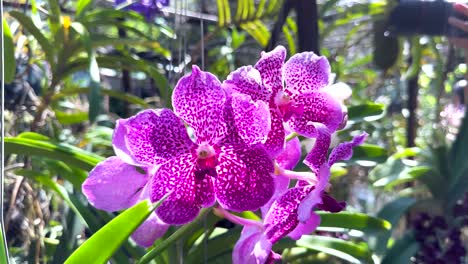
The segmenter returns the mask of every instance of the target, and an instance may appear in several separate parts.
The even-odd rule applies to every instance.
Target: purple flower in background
[[[317,137],[317,131],[313,123],[324,124],[331,133],[341,127],[344,121],[344,115],[339,101],[325,91],[330,85],[330,66],[326,58],[322,56],[318,56],[311,52],[305,52],[294,55],[285,64],[286,51],[284,47],[279,46],[270,52],[262,52],[260,60],[253,66],[244,66],[231,73],[223,85],[241,93],[249,94],[254,100],[262,100],[269,103],[271,118],[271,129],[265,144],[271,155],[275,156],[280,153],[284,146],[285,131],[283,121],[288,122],[291,130],[307,137]]]
[[[169,5],[169,0],[136,0],[138,1],[130,0],[115,0],[115,6],[120,6],[124,5],[129,4],[125,9],[127,9],[132,10],[141,14],[148,20],[151,20],[160,12],[161,8]]]
[[[157,215],[167,224],[184,224],[194,219],[199,212],[200,208],[212,206],[216,201],[224,208],[235,211],[256,210],[270,199],[274,190],[274,182],[272,176],[274,169],[273,162],[261,145],[269,131],[269,117],[267,105],[262,102],[253,102],[249,95],[230,94],[221,88],[221,84],[215,76],[194,66],[192,73],[180,79],[173,92],[174,113],[168,109],[146,110],[126,120],[119,120],[114,135],[114,147],[116,154],[129,164],[140,166],[153,166],[157,168],[151,181],[150,197],[153,202],[161,199],[165,194],[172,192],[156,211]],[[189,136],[183,122],[184,121],[192,128],[195,143]]]
[[[135,167],[123,162],[120,158],[113,156],[99,163],[89,174],[89,176],[82,185],[82,189],[83,193],[87,198],[90,204],[99,209],[110,212],[126,209],[141,201],[149,198],[149,174],[145,172],[139,172]],[[150,246],[167,231],[169,225],[163,222],[153,213],[149,218],[144,221],[136,231],[132,234],[132,238],[140,245],[146,247]]]

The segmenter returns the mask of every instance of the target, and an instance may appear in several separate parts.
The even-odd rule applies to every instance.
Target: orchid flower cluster
[[[366,137],[366,133],[354,137],[352,141],[339,144],[328,154],[333,133],[345,126],[347,119],[346,107],[342,105],[343,93],[336,94],[337,86],[331,84],[330,66],[326,58],[310,52],[296,54],[285,63],[286,52],[285,47],[279,46],[270,52],[262,52],[261,57],[255,66],[244,66],[231,73],[222,84],[212,73],[202,71],[193,65],[192,72],[179,80],[174,90],[172,99],[174,111],[167,109],[145,110],[127,119],[118,120],[113,137],[113,145],[116,156],[110,157],[98,164],[90,173],[82,188],[90,203],[97,208],[110,212],[125,209],[142,200],[149,199],[154,203],[169,194],[155,212],[132,234],[132,238],[140,245],[148,247],[164,234],[170,225],[183,225],[195,219],[202,208],[215,206],[215,213],[233,222],[245,226],[233,252],[233,263],[270,263],[281,257],[272,251],[273,244],[286,236],[296,239],[315,230],[321,220],[314,209],[338,212],[344,209],[346,203],[337,201],[328,194],[330,167],[337,161],[349,159],[355,146],[362,144]],[[292,170],[301,159],[301,145],[296,135],[315,139],[315,145],[302,161],[310,168],[310,172],[296,172]],[[255,211],[261,210],[262,221],[244,219],[229,212]]]

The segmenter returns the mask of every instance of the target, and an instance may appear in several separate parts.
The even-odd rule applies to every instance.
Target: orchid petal
[[[232,257],[232,264],[264,264],[267,260],[271,252],[272,244],[265,238],[260,227],[256,226],[246,225],[242,231],[241,236],[234,247]]]
[[[301,158],[301,145],[299,139],[296,137],[287,142],[286,145],[285,149],[276,157],[276,160],[279,166],[284,169],[291,170],[297,165]]]
[[[283,89],[282,84],[281,71],[286,55],[286,49],[282,46],[277,46],[275,49],[269,52],[262,52],[259,61],[255,65],[255,69],[259,70],[264,85],[267,89],[272,91],[273,95],[274,95]]]
[[[352,156],[353,152],[353,148],[364,143],[368,135],[367,133],[363,133],[361,134],[356,136],[349,142],[345,142],[340,144],[332,150],[332,151],[329,158],[328,164],[330,167],[336,162],[342,160],[349,160]]]
[[[196,167],[196,157],[192,153],[188,153],[172,159],[160,166],[152,180],[150,197],[152,202],[158,201],[167,193],[172,192],[166,200],[157,208],[156,212],[163,222],[169,224],[184,224],[194,219],[198,214],[201,207],[205,207],[213,205],[215,200],[211,176],[198,177],[195,175]]]
[[[323,193],[322,196],[322,202],[319,204],[317,206],[318,209],[330,212],[335,213],[342,211],[346,206],[346,202],[341,201],[341,202],[336,201],[335,199],[328,194],[327,193]]]
[[[174,89],[172,99],[175,113],[194,129],[195,135],[197,139],[197,143],[207,142],[211,144],[219,140],[219,135],[225,135],[226,125],[222,120],[222,116],[226,100],[226,95],[218,79],[211,73],[201,71],[195,64],[192,69],[192,73],[181,78]]]
[[[283,122],[281,114],[277,109],[270,108],[271,128],[268,134],[267,140],[264,144],[264,147],[271,157],[275,157],[282,152],[285,146],[285,131]]]
[[[251,66],[244,66],[239,68],[233,72],[229,74],[226,81],[223,82],[223,87],[234,90],[234,91],[248,95],[250,95],[254,101],[261,100],[267,102],[269,101],[272,93],[272,91],[264,86],[260,74],[261,73]]]
[[[302,201],[298,208],[298,220],[301,222],[307,222],[311,217],[312,212],[313,208],[322,202],[322,194],[328,185],[330,176],[330,168],[325,164],[319,169],[318,175],[319,180],[312,190]]]
[[[273,203],[287,191],[289,186],[290,180],[291,179],[282,175],[276,175],[274,178],[275,186],[275,190],[273,195],[269,201],[263,206],[261,208],[262,218],[265,218]]]
[[[139,245],[145,247],[149,247],[153,245],[156,240],[164,235],[170,226],[159,219],[155,213],[153,213],[132,233],[131,238]]]
[[[130,118],[118,121],[113,137],[113,144],[116,155],[120,157],[126,162],[130,164],[147,166],[160,164],[171,158],[187,152],[195,145],[190,139],[182,122],[170,109],[157,109],[155,110],[145,110]]]
[[[277,200],[273,204],[266,216],[264,221],[265,229],[265,233],[267,237],[273,244],[282,238],[295,229],[299,222],[297,213],[298,207],[304,198],[311,189],[308,187],[295,187],[290,189],[285,193]]]
[[[330,76],[330,66],[325,56],[318,56],[312,52],[302,52],[291,57],[284,65],[282,74],[286,85],[286,90],[294,94],[302,94],[320,90],[321,89],[329,84]]]
[[[135,204],[138,200],[142,190],[148,181],[148,175],[138,172],[135,167],[125,163],[119,158],[114,156],[108,158],[101,162],[90,172],[88,177],[82,185],[82,191],[90,203],[96,208],[110,212],[117,211],[128,208]]]
[[[271,122],[269,108],[265,102],[261,101],[254,102],[249,95],[239,94],[235,94],[232,98],[232,105],[234,118],[238,134],[244,141],[248,145],[254,145],[260,143],[264,143],[266,140],[271,127]]]
[[[316,230],[320,223],[320,216],[313,212],[312,212],[310,217],[305,223],[299,222],[299,223],[295,229],[288,234],[288,236],[295,240],[299,240],[300,239],[302,235],[310,234],[314,231]]]
[[[294,114],[288,122],[292,130],[306,137],[317,137],[317,132],[313,124],[315,122],[324,124],[329,129],[331,133],[335,131],[339,127],[343,120],[343,115],[341,105],[328,94],[321,92],[312,92],[306,95],[297,95],[293,97],[296,104],[302,106],[303,110],[301,114]]]
[[[274,181],[272,175],[274,171],[273,163],[263,148],[259,146],[249,147],[242,145],[223,145],[220,149],[218,159],[218,165],[216,168],[218,175],[215,180],[215,190],[217,199],[223,208],[235,211],[256,210],[268,202],[274,191]]]
[[[318,135],[315,142],[314,146],[304,160],[304,164],[305,164],[311,168],[312,172],[317,173],[320,167],[327,162],[327,158],[328,150],[330,147],[331,140],[331,136],[327,128],[322,124],[318,123],[314,123],[314,127],[315,127]]]
[[[345,100],[351,97],[352,93],[351,87],[345,83],[341,82],[337,82],[339,83],[336,83],[326,87],[323,91],[329,94],[339,102],[343,105],[344,100]]]

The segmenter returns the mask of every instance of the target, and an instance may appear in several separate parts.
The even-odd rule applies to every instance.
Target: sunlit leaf
[[[3,62],[0,66],[0,72],[3,66],[3,77],[5,83],[10,83],[14,80],[16,73],[16,63],[14,46],[13,39],[10,29],[7,22],[5,18],[3,18],[3,48],[4,46],[3,55]]]
[[[65,262],[69,264],[80,263],[105,263],[117,250],[149,215],[160,205],[165,198],[163,198],[157,203],[153,205],[147,199],[124,211],[103,227],[93,235],[78,248]]]
[[[357,230],[361,231],[365,233],[373,233],[385,231],[390,230],[391,224],[386,220],[360,213],[341,212],[339,213],[317,212],[321,219],[320,226],[323,227],[333,227],[351,229]]]
[[[348,107],[348,120],[353,122],[366,121],[373,121],[378,119],[382,117],[385,111],[385,104],[371,103],[370,102],[365,104],[353,106]]]
[[[96,166],[96,164],[104,159],[104,158],[70,145],[58,143],[54,143],[24,138],[5,137],[4,141],[6,154],[19,154],[31,156],[32,155],[37,156],[41,156],[50,158],[60,160],[74,166],[81,168],[85,170],[89,170]]]

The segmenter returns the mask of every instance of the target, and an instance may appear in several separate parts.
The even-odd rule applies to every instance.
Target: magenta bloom
[[[200,71],[195,65],[191,74],[180,79],[173,93],[174,112],[167,109],[146,110],[126,120],[119,120],[114,135],[114,146],[116,154],[130,164],[141,166],[152,166],[156,168],[151,181],[150,197],[153,202],[159,200],[169,192],[173,192],[155,212],[167,224],[184,224],[194,219],[199,212],[200,208],[212,206],[216,201],[224,208],[235,211],[256,210],[270,199],[274,190],[274,184],[272,176],[274,169],[273,162],[261,145],[265,140],[270,128],[270,121],[267,104],[260,102],[255,102],[247,95],[227,92],[221,88],[221,84],[215,76],[209,73]],[[193,131],[194,142],[189,136],[183,121],[189,125]]]
[[[254,67],[250,66],[242,67],[230,74],[223,85],[241,93],[249,94],[254,100],[262,100],[269,103],[271,118],[271,128],[265,146],[274,157],[283,149],[285,134],[283,121],[287,122],[293,131],[307,137],[317,137],[317,132],[313,123],[324,124],[331,133],[338,129],[343,122],[344,117],[340,103],[325,91],[330,83],[330,67],[326,57],[318,56],[311,52],[305,52],[292,56],[285,64],[286,51],[284,47],[278,46],[272,51],[267,53],[263,52],[260,59]]]

